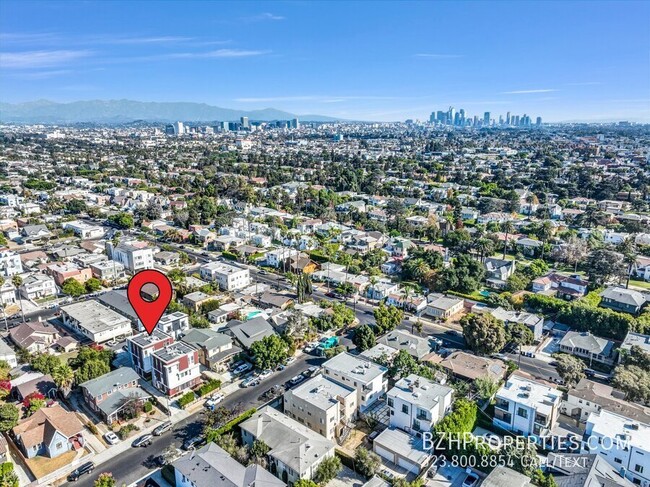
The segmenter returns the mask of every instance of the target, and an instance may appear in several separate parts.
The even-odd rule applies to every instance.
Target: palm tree
[[[544,257],[544,248],[548,241],[553,235],[553,226],[549,220],[544,220],[541,226],[539,231],[539,235],[543,243],[542,248],[541,255],[540,257],[543,261]]]
[[[624,261],[628,266],[626,280],[626,288],[629,288],[630,277],[632,272],[633,267],[636,263],[637,258],[636,245],[635,241],[636,237],[635,235],[632,235],[619,244],[618,250],[623,254]]]
[[[506,258],[506,254],[508,247],[508,240],[509,234],[513,234],[515,230],[514,226],[511,221],[508,220],[502,223],[502,230],[505,234],[505,238],[503,254],[503,260],[507,259]]]
[[[74,382],[74,372],[72,368],[67,364],[62,364],[56,368],[52,374],[52,378],[59,389],[63,392],[64,396],[67,396]]]
[[[374,296],[375,288],[379,280],[377,276],[370,276],[369,281],[371,291],[371,296]]]

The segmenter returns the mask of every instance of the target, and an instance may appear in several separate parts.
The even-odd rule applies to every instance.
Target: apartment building
[[[152,355],[155,351],[160,350],[172,344],[174,340],[171,336],[163,332],[156,327],[151,334],[143,333],[133,336],[127,339],[127,348],[133,368],[141,377],[148,377],[151,375],[153,366],[152,361]]]
[[[584,453],[595,453],[599,455],[635,484],[645,487],[650,486],[650,426],[614,413],[604,410],[590,414],[586,424],[585,433],[583,437],[582,449]]]
[[[81,284],[85,284],[88,280],[92,278],[92,271],[88,268],[81,268],[72,263],[66,263],[62,264],[55,264],[47,266],[47,272],[51,275],[58,286],[61,286],[66,279],[74,279]]]
[[[125,267],[121,263],[114,260],[105,260],[92,263],[89,266],[94,277],[106,281],[114,281],[126,277]]]
[[[32,300],[52,296],[56,296],[58,292],[56,284],[53,278],[44,274],[32,274],[25,278],[19,288],[19,292],[23,298]]]
[[[438,384],[430,380],[418,376],[413,373],[406,377],[399,380],[392,389],[387,392],[387,401],[390,411],[389,421],[391,426],[419,436],[424,432],[428,432],[451,409],[453,392],[452,388]]]
[[[70,329],[84,336],[93,342],[99,344],[114,340],[118,338],[130,336],[132,334],[131,321],[127,318],[120,314],[94,300],[88,300],[67,305],[61,307],[61,315],[64,325]]]
[[[198,352],[194,347],[182,342],[175,342],[161,349],[157,350],[152,353],[152,384],[163,393],[171,397],[179,394],[186,390],[200,384],[200,366]]]
[[[21,274],[23,272],[23,268],[21,260],[20,255],[13,251],[7,249],[3,250],[0,250],[0,275],[5,278],[10,277],[17,274]]]
[[[232,291],[245,288],[250,284],[250,279],[249,270],[238,267],[233,265],[220,262],[210,262],[200,267],[200,277],[211,282],[217,282],[220,288],[225,291]]]
[[[108,258],[120,263],[132,274],[144,269],[152,269],[154,265],[153,253],[152,248],[148,247],[146,242],[139,242],[134,241],[130,242],[124,242],[115,246],[110,242],[106,242],[106,249]]]
[[[493,425],[522,436],[548,436],[551,429],[555,426],[559,413],[560,405],[562,398],[562,392],[556,389],[518,375],[513,374],[499,390],[496,395],[495,409]]]
[[[323,375],[334,382],[357,390],[357,405],[362,412],[366,409],[387,391],[387,383],[386,376],[387,368],[376,364],[368,360],[358,357],[346,352],[344,352],[330,359],[323,364]]]
[[[320,434],[330,440],[334,440],[349,431],[351,422],[356,415],[357,403],[356,404],[357,394],[355,389],[337,383],[321,375],[319,375],[293,389],[288,390],[284,395],[284,411],[286,415]]]
[[[185,313],[178,311],[172,313],[163,315],[159,321],[157,327],[165,333],[172,336],[176,339],[185,332],[190,329],[189,316]],[[142,327],[140,331],[144,331],[144,327]]]
[[[90,239],[97,239],[103,237],[104,233],[104,229],[100,226],[93,225],[80,221],[72,221],[68,222],[64,222],[62,226],[64,230],[70,230],[74,232],[74,234],[83,240]]]

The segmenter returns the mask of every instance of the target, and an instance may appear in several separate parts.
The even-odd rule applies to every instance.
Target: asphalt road
[[[93,487],[94,482],[102,472],[111,472],[116,480],[116,485],[131,484],[149,474],[157,468],[154,464],[154,459],[162,453],[170,445],[180,448],[184,440],[195,436],[201,433],[203,428],[203,411],[200,411],[174,425],[174,430],[159,437],[154,437],[152,445],[146,448],[132,448],[97,467],[92,475],[82,477],[79,481],[63,484],[78,487]],[[302,355],[297,361],[282,371],[276,372],[258,386],[240,389],[228,395],[221,404],[227,408],[239,405],[245,410],[266,403],[259,396],[273,386],[283,384],[309,367],[315,365],[320,365],[324,360],[315,356]],[[137,436],[125,440],[132,442]]]

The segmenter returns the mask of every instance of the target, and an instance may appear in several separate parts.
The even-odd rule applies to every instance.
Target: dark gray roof
[[[228,323],[227,326],[230,331],[245,348],[249,348],[255,342],[261,340],[266,337],[275,334],[274,330],[267,320],[262,317],[257,317],[245,322],[237,320],[233,320]]]
[[[208,329],[193,329],[186,333],[181,340],[186,343],[209,350],[216,348],[219,348],[232,342],[232,338],[224,334]]]
[[[603,291],[600,295],[602,298],[606,298],[621,303],[639,307],[643,305],[646,301],[646,296],[637,291],[629,289],[614,287],[609,287]]]
[[[258,465],[254,464],[245,467],[232,458],[227,452],[214,443],[210,443],[192,454],[184,456],[173,463],[174,468],[192,483],[195,487],[250,487],[254,486],[263,487],[285,487],[286,484]]]
[[[85,388],[92,397],[96,397],[102,394],[113,390],[117,385],[129,383],[133,381],[139,381],[139,375],[131,367],[121,367],[101,376],[81,384],[80,387]]]
[[[428,338],[419,337],[406,331],[398,330],[394,330],[381,338],[378,343],[383,344],[398,350],[405,350],[411,355],[419,359],[431,352],[431,347]]]
[[[112,394],[105,400],[99,403],[99,408],[107,417],[123,408],[127,403],[136,398],[145,399],[151,396],[140,387],[132,387],[119,390]]]
[[[620,475],[617,470],[601,457],[597,454],[579,454],[549,453],[547,466],[553,475],[558,487],[589,487],[595,485],[602,487],[632,487],[634,484]]]
[[[104,293],[96,298],[103,304],[126,317],[134,321],[138,319],[134,309],[128,301],[127,292],[126,290],[114,290]]]

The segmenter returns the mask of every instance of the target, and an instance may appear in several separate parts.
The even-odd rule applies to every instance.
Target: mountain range
[[[317,115],[298,115],[272,108],[248,111],[218,107],[202,103],[182,102],[145,102],[129,100],[92,100],[61,103],[45,100],[13,104],[0,102],[0,122],[53,124],[60,123],[126,123],[136,121],[169,122],[179,121],[202,122],[225,121],[239,121],[241,117],[247,117],[252,121],[289,120],[297,117],[302,121],[328,122],[339,120],[332,117]]]

